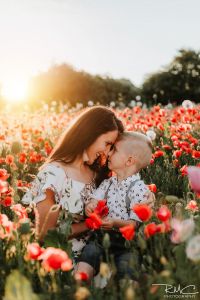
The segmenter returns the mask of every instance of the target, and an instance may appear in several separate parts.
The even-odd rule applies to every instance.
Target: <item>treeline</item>
[[[180,104],[184,99],[189,99],[195,102],[200,102],[200,52],[192,50],[187,50],[181,49],[169,64],[157,72],[149,75],[145,80],[141,87],[136,87],[129,79],[114,79],[108,76],[95,76],[83,71],[77,71],[71,66],[67,64],[56,65],[52,66],[49,70],[38,75],[32,78],[29,89],[29,99],[32,104],[36,106],[41,104],[41,101],[48,103],[55,101],[60,101],[74,107],[78,102],[87,105],[89,101],[106,105],[115,102],[117,106],[120,102],[127,105],[139,95],[144,103],[151,105],[158,103],[166,104],[171,103]]]
[[[42,100],[46,102],[57,101],[62,101],[63,103],[67,103],[73,106],[78,102],[87,105],[89,101],[106,105],[113,101],[115,102],[122,101],[127,105],[131,98],[132,100],[140,93],[140,89],[133,85],[132,81],[125,79],[121,79],[117,80],[107,76],[106,77],[98,76],[93,76],[86,72],[82,71],[77,71],[67,64],[63,64],[61,65],[53,65],[48,71],[37,76],[32,79],[29,90],[32,102],[37,103],[37,101]]]
[[[185,99],[189,99],[195,102],[200,102],[200,51],[187,50],[181,49],[168,66],[165,67],[160,71],[150,75],[144,82],[142,86],[141,92],[144,100],[151,104],[152,103],[159,103],[166,104],[172,102],[179,104]]]

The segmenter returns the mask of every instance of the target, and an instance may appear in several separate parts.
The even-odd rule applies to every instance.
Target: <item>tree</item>
[[[166,104],[170,102],[175,102],[179,105],[184,99],[189,99],[195,102],[200,102],[200,52],[196,52],[192,50],[187,50],[181,49],[178,54],[172,61],[169,65],[162,70],[156,73],[151,75],[147,78],[143,84],[142,89],[142,93],[143,97],[148,103],[153,104],[159,102],[163,104]]]
[[[77,71],[67,64],[53,65],[48,71],[40,74],[32,79],[29,90],[31,101],[39,104],[42,100],[48,103],[54,100],[74,105],[78,102],[82,102],[85,106],[91,100],[105,105],[110,103],[112,101],[117,101],[120,96],[126,104],[139,93],[139,89],[134,86],[131,81],[124,79],[116,80],[110,77],[93,76],[83,71]]]

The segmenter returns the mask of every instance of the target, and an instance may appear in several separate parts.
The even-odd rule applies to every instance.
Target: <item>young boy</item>
[[[108,232],[110,237],[110,246],[109,251],[114,257],[115,264],[117,269],[117,275],[118,279],[128,276],[129,278],[134,279],[133,272],[134,271],[131,267],[131,261],[132,253],[125,246],[125,241],[118,229],[123,226],[130,224],[136,225],[136,222],[141,221],[131,209],[136,203],[146,202],[149,194],[149,190],[139,176],[138,172],[149,165],[152,155],[152,146],[151,142],[147,136],[143,134],[134,132],[124,132],[115,144],[112,151],[110,152],[108,162],[109,169],[115,172],[117,176],[113,176],[103,181],[93,194],[92,198],[85,208],[85,212],[88,217],[95,208],[99,200],[103,199],[107,199],[107,205],[109,209],[109,212],[107,217],[103,219],[102,229],[104,229],[104,234],[101,230],[94,232],[87,244],[84,248],[79,258],[76,273],[83,272],[87,274],[90,281],[94,275],[99,272],[100,263],[105,254],[102,244],[103,237],[105,232]]]

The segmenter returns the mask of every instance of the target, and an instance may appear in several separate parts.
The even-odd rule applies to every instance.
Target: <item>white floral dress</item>
[[[79,181],[70,178],[62,167],[58,165],[54,165],[53,162],[45,165],[43,169],[41,169],[34,180],[31,184],[31,187],[23,197],[21,202],[24,204],[29,204],[32,202],[37,203],[44,200],[46,197],[45,190],[50,189],[54,192],[55,196],[55,202],[60,205],[62,209],[71,214],[75,216],[79,215],[83,217],[83,212],[84,206],[95,188],[94,180],[89,184],[85,184]],[[86,234],[81,238],[72,239],[72,249],[74,256],[79,255],[86,242],[88,238],[88,234]]]

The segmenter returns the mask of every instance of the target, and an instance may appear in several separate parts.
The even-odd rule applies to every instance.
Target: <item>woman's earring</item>
[[[89,158],[87,153],[86,150],[84,150],[83,155],[83,162],[85,162],[89,161]]]

